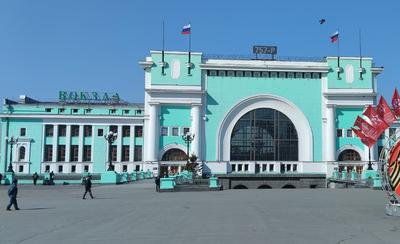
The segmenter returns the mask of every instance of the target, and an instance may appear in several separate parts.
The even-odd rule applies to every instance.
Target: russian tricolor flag
[[[331,42],[333,43],[337,41],[338,41],[339,37],[339,32],[337,31],[329,38],[331,38]]]
[[[186,34],[191,34],[191,25],[189,24],[184,26],[183,27],[181,34],[188,35]]]

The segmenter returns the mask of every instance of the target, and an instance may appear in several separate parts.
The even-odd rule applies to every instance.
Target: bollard
[[[341,179],[343,180],[347,180],[347,171],[345,168],[342,172],[342,173],[341,177],[342,175]]]
[[[351,181],[355,181],[357,178],[357,173],[354,168],[351,172]]]

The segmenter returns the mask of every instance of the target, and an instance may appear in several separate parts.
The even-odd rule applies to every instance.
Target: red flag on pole
[[[380,117],[390,126],[393,122],[397,121],[397,119],[395,115],[390,108],[387,103],[385,99],[381,96],[377,107],[377,112]]]
[[[392,100],[392,104],[394,112],[396,116],[400,117],[400,97],[398,93],[397,88],[396,88],[393,95]]]
[[[366,136],[361,130],[354,128],[352,128],[353,132],[357,135],[356,136],[360,138],[362,143],[370,148],[376,143],[376,140],[373,140],[373,139]]]
[[[379,134],[377,129],[371,125],[366,121],[359,116],[357,116],[357,118],[354,124],[354,126],[358,127],[361,131],[364,134],[375,141],[379,138],[380,134]]]
[[[374,108],[370,105],[369,105],[362,115],[364,115],[370,119],[372,127],[373,126],[377,130],[379,135],[381,135],[383,131],[389,127],[389,126],[377,113]]]

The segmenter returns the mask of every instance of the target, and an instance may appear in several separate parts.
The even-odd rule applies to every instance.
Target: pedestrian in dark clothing
[[[157,192],[159,192],[160,188],[160,178],[158,175],[155,179],[156,189]]]
[[[53,185],[54,183],[54,173],[52,170],[49,175],[50,179],[50,184]]]
[[[39,177],[39,176],[36,171],[33,175],[33,183],[35,186]]]
[[[9,211],[11,210],[11,206],[14,205],[15,210],[19,210],[17,202],[17,196],[18,190],[17,183],[17,179],[14,179],[8,191],[8,195],[10,199],[8,204],[6,210]]]
[[[86,177],[85,184],[85,192],[83,196],[83,199],[87,199],[85,197],[88,192],[93,200],[93,198],[94,198],[91,191],[92,184],[91,180],[91,176],[87,176],[89,177]]]
[[[0,172],[0,184],[1,186],[1,182],[3,177],[3,176]]]

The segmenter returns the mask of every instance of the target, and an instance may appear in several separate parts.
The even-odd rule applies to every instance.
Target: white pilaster
[[[116,143],[117,147],[117,162],[121,162],[122,157],[121,153],[122,155],[122,137],[123,139],[122,130],[122,126],[120,125],[118,125],[117,130],[118,135]]]
[[[83,162],[83,152],[84,136],[84,127],[83,125],[79,125],[79,129],[78,146],[78,162]]]
[[[335,155],[336,149],[336,137],[335,133],[336,129],[335,112],[335,106],[333,105],[327,105],[326,112],[326,132],[325,130],[326,139],[325,143],[326,149],[325,161],[335,161],[336,159]]]
[[[135,137],[134,136],[135,130],[135,126],[131,125],[133,126],[130,126],[130,138],[129,155],[129,162],[133,162],[134,158],[133,156],[134,150],[134,141]],[[131,172],[132,170],[131,168],[130,170],[128,165],[128,171]]]
[[[70,154],[71,138],[71,125],[66,125],[66,129],[65,146],[65,162],[70,162]]]
[[[147,131],[146,130],[148,136],[146,136],[149,142],[145,145],[149,147],[148,148],[146,158],[145,162],[146,161],[158,161],[158,151],[159,129],[159,104],[157,103],[149,103],[149,121]]]
[[[192,132],[195,136],[193,141],[192,141],[190,154],[194,153],[198,158],[199,161],[201,161],[201,111],[201,104],[192,104],[191,111],[192,119],[191,126],[191,130]]]
[[[56,162],[57,160],[58,144],[58,125],[54,125],[53,128],[53,143],[52,145],[53,149],[53,153],[52,162]]]

